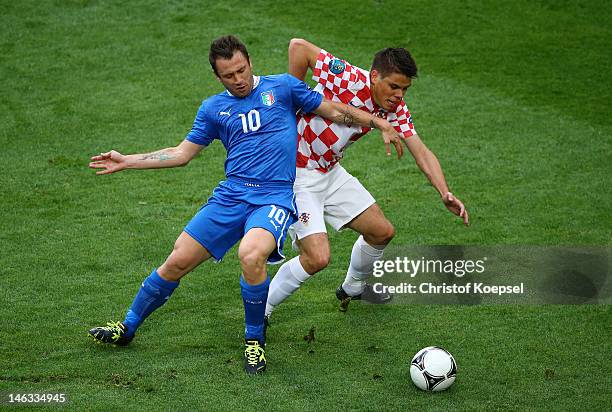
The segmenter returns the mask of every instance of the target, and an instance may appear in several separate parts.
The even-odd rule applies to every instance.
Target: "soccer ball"
[[[414,384],[420,389],[427,391],[441,391],[450,387],[455,381],[457,370],[456,362],[452,355],[447,351],[439,347],[431,346],[422,349],[416,353],[411,362],[410,371],[411,378]]]

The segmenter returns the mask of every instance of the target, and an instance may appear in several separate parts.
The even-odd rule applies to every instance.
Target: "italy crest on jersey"
[[[261,95],[262,103],[267,106],[271,106],[273,105],[275,101],[275,97],[272,91],[268,91],[261,93]]]

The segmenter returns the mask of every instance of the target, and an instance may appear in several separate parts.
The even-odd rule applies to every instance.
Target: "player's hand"
[[[449,211],[463,219],[464,225],[469,226],[469,218],[468,213],[463,203],[450,192],[448,192],[441,198],[446,207]]]
[[[96,156],[91,157],[91,162],[89,163],[89,167],[95,169],[103,169],[96,172],[97,175],[108,174],[117,172],[122,170],[127,167],[126,158],[127,157],[116,151],[112,150],[110,152],[102,153]]]
[[[389,125],[390,126],[380,130],[383,138],[386,149],[387,156],[391,156],[391,150],[390,146],[392,143],[395,147],[397,154],[399,160],[403,155],[402,137],[393,127]]]

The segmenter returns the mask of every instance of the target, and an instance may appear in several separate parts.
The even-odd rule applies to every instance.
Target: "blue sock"
[[[164,304],[179,284],[179,281],[168,281],[160,277],[155,268],[150,275],[145,279],[136,295],[132,304],[126,315],[123,324],[128,327],[128,331],[127,336],[133,336],[140,325],[151,313]]]
[[[245,321],[246,325],[245,334],[245,339],[249,340],[254,339],[259,340],[261,344],[265,344],[264,336],[263,332],[264,328],[264,317],[270,281],[268,276],[264,282],[257,285],[249,285],[241,275],[240,282],[241,290],[245,311]]]

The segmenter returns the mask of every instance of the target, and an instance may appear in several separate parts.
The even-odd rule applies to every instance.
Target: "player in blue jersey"
[[[226,179],[217,186],[206,204],[198,211],[179,236],[169,257],[144,280],[122,322],[111,322],[104,326],[91,329],[89,333],[97,342],[125,345],[131,342],[139,326],[155,310],[164,304],[179,284],[180,279],[200,264],[210,258],[220,261],[228,250],[240,240],[238,252],[242,274],[240,282],[245,312],[245,370],[252,374],[264,371],[266,366],[264,316],[269,284],[265,263],[282,261],[282,247],[287,228],[297,219],[293,192],[297,147],[296,111],[314,112],[333,121],[345,124],[358,124],[381,129],[388,151],[391,143],[402,154],[399,136],[387,121],[349,106],[324,100],[320,94],[310,90],[305,83],[288,74],[272,76],[253,76],[251,63],[245,46],[234,36],[224,36],[212,42],[208,59],[215,74],[227,90],[203,101],[190,132],[178,146],[146,154],[124,155],[114,150],[93,157],[89,167],[100,169],[96,174],[108,174],[127,169],[145,169],[184,166],[215,139],[220,139],[227,151],[225,166]]]

